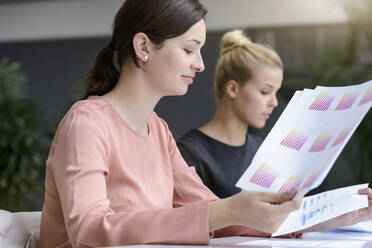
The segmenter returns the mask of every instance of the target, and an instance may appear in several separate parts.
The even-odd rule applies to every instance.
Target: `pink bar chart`
[[[279,192],[286,192],[293,188],[299,188],[300,183],[301,179],[300,177],[296,176],[290,176],[285,183],[279,190]]]
[[[333,147],[340,144],[341,143],[342,143],[350,132],[351,130],[351,128],[343,128],[338,135],[336,139],[332,145],[332,147]]]
[[[321,170],[316,170],[312,172],[309,177],[306,181],[304,185],[300,188],[303,189],[310,187],[313,183],[314,183],[321,173]]]
[[[371,101],[372,101],[372,87],[368,89],[361,100],[358,105],[362,105]]]
[[[329,107],[334,99],[334,96],[329,95],[331,94],[326,94],[322,93],[318,95],[318,96],[315,100],[310,106],[309,108],[310,110],[321,111],[327,111]]]
[[[346,92],[343,97],[338,104],[335,109],[336,111],[341,110],[349,109],[352,106],[358,95],[356,92]]]
[[[300,150],[309,137],[308,135],[304,135],[303,133],[298,131],[294,129],[292,129],[285,138],[281,141],[280,145],[296,150]]]
[[[277,177],[279,173],[277,172],[272,168],[265,164],[261,164],[260,166],[249,181],[250,182],[254,184],[259,185],[268,189]]]
[[[324,150],[332,137],[332,135],[324,133],[322,133],[318,135],[316,139],[312,145],[309,150],[309,152],[319,152]]]

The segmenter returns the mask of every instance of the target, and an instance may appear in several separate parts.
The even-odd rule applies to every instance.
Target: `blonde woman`
[[[221,41],[221,55],[218,61],[215,76],[215,93],[217,101],[217,110],[213,119],[205,125],[196,130],[191,130],[178,139],[178,146],[184,158],[189,164],[194,166],[205,184],[219,197],[224,198],[240,192],[234,185],[249,165],[263,139],[247,132],[248,127],[262,128],[277,104],[276,92],[280,89],[283,78],[283,64],[276,52],[259,44],[254,43],[239,30],[235,30],[225,34]]]
[[[242,191],[234,185],[250,164],[262,141],[260,137],[248,133],[248,127],[263,128],[273,110],[278,104],[276,95],[281,86],[283,78],[283,63],[276,52],[260,44],[252,42],[241,30],[234,30],[226,33],[222,38],[220,57],[217,64],[215,75],[215,93],[217,101],[217,110],[213,119],[205,125],[197,129],[192,130],[186,133],[178,139],[177,144],[182,156],[189,165],[195,167],[204,184],[220,198],[230,197]],[[340,217],[307,230],[324,230],[354,223],[372,218],[371,208],[367,208]],[[372,196],[370,188],[360,192]]]

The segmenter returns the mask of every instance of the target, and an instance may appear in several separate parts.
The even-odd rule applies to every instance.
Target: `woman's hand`
[[[291,200],[297,192],[295,190],[291,192],[275,193],[264,192],[244,191],[239,193],[231,197],[218,200],[209,204],[209,230],[212,231],[231,225],[244,225],[266,233],[272,233],[276,231],[288,215],[293,211],[298,209],[301,205],[301,199]]]
[[[365,189],[359,190],[359,194],[366,195],[368,196],[368,208],[365,208],[360,210],[360,214],[362,218],[361,222],[362,221],[372,220],[372,190],[371,188],[367,188]]]
[[[329,230],[337,228],[344,226],[352,225],[363,221],[372,220],[372,190],[371,188],[367,188],[365,189],[359,190],[359,194],[366,195],[368,196],[368,207],[353,211],[337,217],[310,227],[302,231],[303,232],[322,231]]]

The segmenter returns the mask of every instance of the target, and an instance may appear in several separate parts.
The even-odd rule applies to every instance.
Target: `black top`
[[[188,164],[195,167],[197,172],[206,186],[219,197],[222,198],[228,197],[241,191],[241,188],[234,187],[236,183],[250,164],[255,154],[262,142],[262,139],[258,136],[247,133],[245,145],[239,146],[231,146],[214,139],[197,130],[191,130],[180,137],[177,141],[178,147],[183,157]]]

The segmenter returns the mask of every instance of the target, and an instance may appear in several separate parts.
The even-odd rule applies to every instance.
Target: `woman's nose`
[[[271,100],[270,103],[274,108],[278,106],[278,103],[276,95],[274,95]]]
[[[196,60],[193,64],[193,68],[198,72],[200,72],[204,71],[205,68],[203,60],[201,55],[199,54],[198,58]]]

